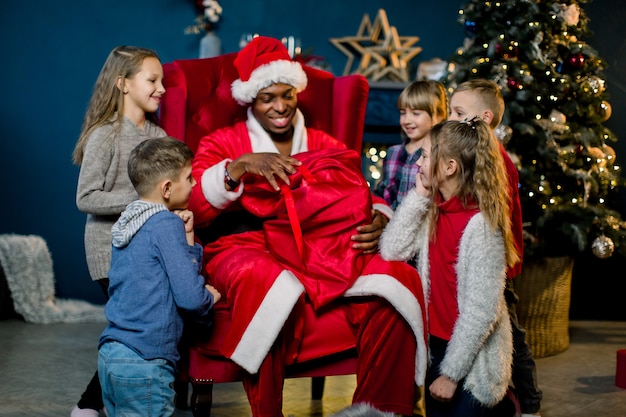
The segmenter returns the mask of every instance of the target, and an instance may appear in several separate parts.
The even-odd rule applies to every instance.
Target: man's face
[[[292,86],[287,84],[277,83],[259,91],[252,105],[252,111],[255,117],[261,125],[272,137],[281,136],[288,132],[292,129],[292,121],[295,116],[298,102],[296,89]]]

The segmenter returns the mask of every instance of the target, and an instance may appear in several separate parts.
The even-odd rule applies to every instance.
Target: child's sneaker
[[[72,410],[70,416],[71,417],[99,417],[99,412],[96,410],[86,408],[84,409],[79,408],[76,404]]]

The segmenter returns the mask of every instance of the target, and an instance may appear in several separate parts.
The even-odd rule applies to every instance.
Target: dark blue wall
[[[71,162],[71,155],[95,79],[110,50],[121,43],[155,48],[163,62],[197,56],[199,36],[185,35],[183,29],[193,22],[196,15],[192,0],[113,0],[103,1],[67,0],[59,2],[9,0],[3,2],[0,19],[2,98],[0,102],[0,170],[4,196],[0,219],[0,233],[37,234],[47,241],[54,262],[57,295],[62,298],[82,298],[97,302],[105,301],[98,286],[90,281],[84,258],[83,231],[85,215],[75,207],[75,192],[78,170]],[[279,37],[291,35],[301,39],[303,48],[313,47],[313,53],[327,57],[334,70],[342,72],[346,59],[327,39],[356,34],[364,12],[374,18],[379,8],[384,6],[391,24],[396,26],[401,35],[419,35],[423,52],[419,57],[424,59],[448,55],[462,40],[462,29],[455,21],[460,2],[449,0],[435,2],[331,1],[299,2],[294,9],[284,1],[225,0],[223,16],[218,33],[222,39],[224,52],[236,51],[241,34],[249,32]],[[437,35],[436,29],[444,29],[443,36]]]
[[[95,302],[105,301],[99,289],[89,278],[84,258],[83,239],[84,215],[75,207],[75,191],[78,169],[71,162],[71,156],[94,81],[109,51],[120,43],[155,48],[164,62],[197,56],[199,36],[183,35],[183,29],[195,20],[194,0],[113,0],[103,1],[67,0],[58,2],[5,0],[0,11],[0,44],[2,93],[0,101],[0,176],[4,188],[0,222],[0,233],[37,234],[46,239],[54,261],[57,296],[63,298],[81,298]],[[335,73],[342,72],[346,58],[329,42],[329,38],[355,35],[365,12],[373,19],[381,7],[386,10],[390,23],[398,28],[400,35],[419,36],[423,50],[414,63],[436,57],[447,58],[463,41],[463,29],[456,21],[462,1],[379,1],[367,0],[298,2],[293,4],[272,0],[223,0],[224,11],[218,34],[222,38],[224,52],[237,51],[241,33],[257,33],[278,37],[292,35],[301,39],[302,47],[327,58]],[[620,137],[626,137],[626,130],[618,123],[624,110],[624,66],[617,65],[624,55],[623,31],[618,18],[624,21],[624,7],[620,1],[597,0],[591,6],[592,26],[603,43],[591,42],[613,66],[608,81],[609,91],[614,91],[613,117],[608,124]],[[626,154],[626,149],[617,145],[618,161]]]

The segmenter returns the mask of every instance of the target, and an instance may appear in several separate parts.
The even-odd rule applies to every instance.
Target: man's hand
[[[372,223],[368,225],[360,226],[356,229],[358,234],[351,236],[352,241],[357,243],[353,243],[353,248],[361,250],[367,254],[375,253],[378,247],[378,243],[383,230],[388,221],[386,217],[376,210],[372,210]]]
[[[228,166],[228,170],[229,174],[235,181],[239,181],[244,174],[250,174],[265,177],[268,182],[276,191],[280,190],[278,179],[282,180],[285,184],[290,185],[289,176],[296,171],[296,167],[301,165],[301,162],[295,158],[274,153],[248,153],[231,162]]]

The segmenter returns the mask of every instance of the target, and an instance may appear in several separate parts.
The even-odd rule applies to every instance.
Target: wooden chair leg
[[[323,377],[312,377],[312,385],[311,396],[312,400],[321,400],[323,396],[324,387],[325,381],[325,377],[321,376]]]
[[[212,382],[202,383],[192,383],[191,406],[191,410],[194,417],[210,417],[212,404],[212,394],[213,384]]]
[[[176,393],[175,407],[178,409],[184,410],[188,409],[188,397],[189,389],[187,381],[176,380],[174,383],[174,389]]]

